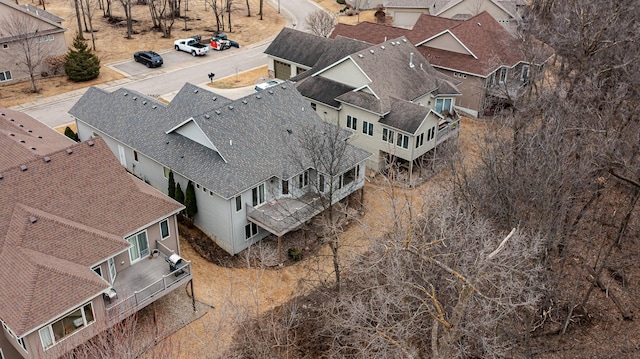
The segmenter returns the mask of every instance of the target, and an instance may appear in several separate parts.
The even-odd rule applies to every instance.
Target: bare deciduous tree
[[[331,14],[324,10],[317,10],[306,17],[305,21],[306,25],[313,34],[324,37],[328,37],[331,33],[336,25],[338,21],[335,15]]]
[[[53,49],[53,42],[50,41],[49,34],[41,27],[39,21],[29,16],[16,16],[7,19],[4,28],[8,37],[12,37],[16,41],[11,45],[17,47],[17,51],[11,55],[18,69],[29,75],[31,86],[31,91],[35,93],[39,91],[36,81],[40,71],[44,70],[42,66],[46,57],[50,55]],[[0,56],[8,56],[8,52],[4,51],[5,54],[0,54]]]

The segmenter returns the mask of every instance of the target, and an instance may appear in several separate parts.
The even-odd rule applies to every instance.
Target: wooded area
[[[340,290],[327,285],[254,320],[246,320],[228,357],[245,358],[283,357],[364,358],[503,358],[625,357],[640,353],[640,345],[631,338],[638,329],[634,313],[638,308],[638,201],[640,189],[639,55],[640,33],[639,10],[635,1],[532,1],[520,33],[531,58],[540,49],[539,39],[554,49],[557,55],[546,66],[545,80],[528,87],[526,95],[512,100],[508,108],[489,119],[491,129],[477,140],[478,154],[451,152],[447,157],[448,165],[438,178],[440,189],[412,200],[391,182],[387,191],[389,213],[395,220],[385,235],[376,238],[373,248],[353,262],[342,266]]]

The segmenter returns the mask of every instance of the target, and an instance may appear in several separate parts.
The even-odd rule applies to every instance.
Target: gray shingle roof
[[[443,95],[459,95],[460,93],[449,77],[433,69],[429,63],[404,36],[375,45],[368,45],[365,49],[360,42],[357,50],[343,57],[327,56],[327,59],[334,58],[334,62],[327,61],[320,65],[316,65],[310,70],[292,79],[300,81],[296,85],[297,89],[307,98],[337,107],[336,103],[344,102],[356,107],[364,109],[383,116],[391,111],[394,99],[412,101],[426,94]],[[333,81],[322,78],[322,71],[340,61],[352,61],[372,80],[367,84],[375,95],[362,91],[356,91],[351,87],[339,84]],[[347,44],[355,44],[340,36],[335,39]]]
[[[311,34],[306,32],[298,31],[284,27],[264,52],[265,54],[290,61],[310,67],[312,67],[325,52],[329,49],[331,41],[326,38]],[[305,43],[305,47],[300,45]]]
[[[330,41],[330,45],[325,48],[323,53],[311,67],[312,68],[290,79],[295,82],[303,79],[352,54],[367,48],[371,46],[372,44],[359,40],[346,37],[339,36],[332,40],[326,39]],[[313,46],[315,44],[298,43],[296,45],[300,48],[305,48]],[[304,44],[304,46],[299,45]]]
[[[309,77],[302,81],[296,86],[298,91],[305,94],[305,96],[321,103],[325,104],[334,108],[339,108],[340,102],[336,100],[340,95],[354,90],[354,88],[350,86],[328,79],[321,77]]]
[[[411,134],[414,134],[431,111],[430,108],[419,105],[408,101],[400,100],[396,100],[392,102],[390,113],[379,121],[381,123],[395,128]]]
[[[287,178],[300,171],[295,154],[300,152],[291,138],[297,133],[297,129],[314,124],[321,126],[330,126],[321,120],[289,81],[261,92],[250,95],[204,112],[192,114],[191,121],[183,116],[179,119],[171,117],[176,113],[186,113],[184,109],[178,110],[180,103],[154,109],[142,103],[145,96],[134,91],[120,89],[110,93],[91,87],[69,112],[72,116],[108,134],[112,137],[146,155],[226,199],[230,198],[272,177]],[[181,128],[173,128],[186,121],[184,126],[196,124],[215,147],[217,151],[190,139],[180,134]],[[371,155],[350,145],[344,160],[345,168],[357,164]],[[197,95],[206,100],[217,95],[201,88]],[[187,100],[183,98],[181,104],[188,104]]]

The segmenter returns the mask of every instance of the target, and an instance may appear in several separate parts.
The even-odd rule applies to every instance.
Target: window
[[[138,155],[137,151],[134,150],[133,152],[134,156],[134,161],[138,162],[139,161],[138,159]]]
[[[454,72],[453,75],[455,77],[466,79],[467,77],[467,75],[462,73]]]
[[[164,175],[165,178],[169,178],[169,174],[170,170],[168,167],[163,167]]]
[[[249,239],[258,234],[258,226],[254,223],[250,223],[245,226],[245,239]]]
[[[207,190],[203,185],[202,189],[204,193],[205,192],[206,194]]]
[[[253,206],[256,206],[264,203],[265,201],[264,184],[259,185],[259,186],[252,189],[252,194]]]
[[[10,46],[9,45],[5,43],[6,44],[2,44],[2,48],[4,49],[6,49]]]
[[[101,266],[98,265],[98,266],[92,268],[92,269],[95,273],[101,277],[103,277],[102,272]]]
[[[427,141],[428,141],[432,140],[435,136],[435,126],[431,128],[430,128],[427,133]]]
[[[448,98],[438,98],[440,99],[436,99],[436,106],[435,111],[441,114],[444,111],[451,111],[452,99]]]
[[[131,262],[133,262],[149,255],[149,249],[146,232],[144,231],[137,234],[127,238],[127,241],[132,245],[129,249],[130,258]]]
[[[236,196],[235,199],[235,204],[236,212],[242,210],[242,200],[241,196]]]
[[[499,74],[498,72],[499,78],[498,76],[499,82],[500,84],[504,84],[504,83],[507,79],[507,68],[505,67],[503,67],[499,69]]]
[[[415,146],[415,148],[417,148],[423,145],[424,139],[424,133],[421,133],[420,135],[416,137]]]
[[[394,143],[395,133],[394,131],[386,129],[383,129],[382,140],[389,143],[393,144]]]
[[[347,115],[347,128],[349,128],[353,130],[356,130],[357,128],[357,118]]]
[[[526,82],[528,82],[530,75],[530,66],[525,64],[525,65],[522,66],[521,79],[521,81]]]
[[[200,189],[201,186],[198,184],[196,184],[196,188],[199,189]]]
[[[397,135],[397,140],[396,144],[398,147],[402,147],[406,149],[408,148],[409,137],[403,134],[399,133]]]
[[[93,309],[91,303],[88,303],[82,307],[81,307],[55,322],[40,329],[39,334],[43,348],[46,349],[58,343],[64,339],[95,321]]]
[[[0,349],[0,359],[5,359],[1,348]]]
[[[163,220],[165,221],[160,222],[160,225],[161,239],[164,239],[170,236],[169,229],[168,220]]]
[[[288,195],[289,193],[289,181],[287,180],[282,180],[282,194],[284,195]]]
[[[298,188],[302,188],[307,186],[308,184],[309,176],[308,178],[309,174],[308,170],[298,176]]]
[[[366,121],[363,121],[363,126],[362,130],[363,134],[366,134],[370,136],[373,136],[373,123],[370,123]]]
[[[324,192],[325,190],[325,178],[323,174],[319,174],[318,189],[319,192]]]
[[[311,103],[311,108],[315,111],[316,111],[316,107],[317,107],[316,103]]]
[[[344,186],[348,185],[354,181],[357,176],[356,169],[355,167],[346,172],[341,176],[341,180],[339,184],[339,188],[341,188]]]
[[[25,352],[28,352],[26,347],[26,343],[24,342],[24,338],[17,338],[17,341],[18,343],[22,348]]]
[[[9,70],[2,72],[0,72],[0,82],[9,81],[12,79],[11,71],[7,71]]]

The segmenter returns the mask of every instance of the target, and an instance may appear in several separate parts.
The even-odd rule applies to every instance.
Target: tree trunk
[[[96,51],[96,47],[95,36],[92,24],[92,17],[89,0],[86,0],[87,14],[87,15],[89,22],[89,27],[92,43],[93,52],[94,51]]]
[[[78,27],[78,37],[84,40],[82,28],[82,23],[80,15],[79,2],[81,0],[74,0],[75,11],[76,15],[76,19]]]

